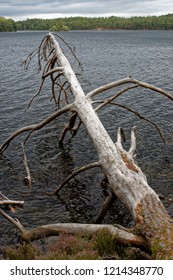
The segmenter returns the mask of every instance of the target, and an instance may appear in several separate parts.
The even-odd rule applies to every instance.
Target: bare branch
[[[21,225],[19,221],[14,219],[10,216],[4,211],[1,209],[0,210],[0,214],[7,220],[17,228],[21,234],[25,234],[27,232],[23,226]]]
[[[72,130],[75,124],[76,119],[77,115],[76,111],[75,113],[73,113],[69,120],[69,121],[65,127],[60,137],[59,141],[59,145],[62,149],[63,145],[63,141],[65,136],[67,132],[67,131]]]
[[[45,74],[43,73],[42,77],[42,81],[40,85],[38,90],[31,99],[26,109],[27,110],[29,109],[31,105],[34,100],[40,93],[42,89],[46,78],[56,72],[61,71],[62,71],[63,67],[59,67],[54,69],[53,69],[50,71],[45,73]]]
[[[38,90],[31,99],[26,109],[27,111],[29,109],[33,101],[40,93],[43,87],[45,80],[46,79],[42,79],[42,81],[40,85]]]
[[[131,144],[130,148],[128,152],[131,157],[133,157],[136,150],[136,139],[135,132],[136,126],[134,126],[131,131]]]
[[[40,71],[42,67],[41,62],[42,60],[47,61],[46,65],[44,67],[42,77],[42,81],[40,86],[38,90],[29,103],[26,110],[30,107],[34,99],[38,96],[41,91],[44,84],[45,80],[48,76],[50,76],[52,83],[52,96],[56,104],[57,102],[55,96],[55,91],[54,86],[55,88],[55,82],[57,78],[54,78],[53,75],[56,72],[60,72],[61,75],[62,73],[63,67],[59,67],[58,57],[56,55],[54,51],[54,47],[49,39],[49,35],[48,35],[43,38],[43,39],[39,47],[30,54],[28,56],[25,62],[26,68],[27,69],[30,62],[35,55],[38,55],[38,61],[39,69]],[[82,68],[80,63],[71,47],[65,41],[65,40],[58,35],[56,34],[63,42],[69,49],[77,61],[82,71]],[[58,67],[55,66],[57,65]],[[66,96],[66,91],[65,94]]]
[[[87,96],[89,98],[91,98],[96,95],[103,92],[116,87],[123,85],[123,84],[132,83],[141,87],[152,90],[153,91],[157,92],[165,96],[173,101],[173,96],[169,93],[160,88],[154,86],[147,83],[142,82],[137,80],[138,79],[126,78],[125,78],[105,85],[98,88],[88,93]]]
[[[41,77],[44,79],[48,77],[50,75],[56,72],[62,72],[63,71],[63,67],[56,67],[58,68],[54,68],[48,72],[47,72]]]
[[[133,156],[134,158],[134,154],[136,147],[136,138],[134,133],[135,127],[132,128],[131,135],[131,146],[129,150],[130,151],[127,151],[123,148],[122,143],[122,136],[124,139],[124,132],[120,126],[117,131],[117,141],[115,144],[120,154],[122,160],[128,169],[136,173],[140,174],[141,178],[143,178],[147,182],[146,177],[138,166],[134,161]]]
[[[5,201],[0,201],[0,205],[11,205],[21,207],[23,207],[24,201],[20,201],[10,200],[3,200]]]
[[[72,103],[59,110],[55,112],[47,118],[40,122],[41,123],[29,125],[21,128],[13,133],[0,147],[0,153],[3,153],[7,148],[11,141],[16,137],[22,133],[27,131],[31,131],[32,132],[40,129],[46,125],[48,124],[59,116],[68,111],[73,110],[74,110],[74,106],[73,103]]]
[[[13,213],[15,213],[15,209],[11,206],[18,207],[23,207],[24,201],[17,201],[8,199],[8,197],[7,197],[0,192],[0,206],[2,205],[4,208],[4,210],[7,210]]]
[[[0,200],[8,200],[8,199],[4,194],[3,196],[2,192],[0,192]]]
[[[79,122],[76,126],[73,127],[71,131],[72,133],[72,138],[76,135],[82,123],[82,122],[80,119]]]
[[[59,192],[69,181],[80,173],[89,169],[97,167],[100,167],[100,162],[93,162],[95,163],[91,163],[82,167],[81,167],[78,169],[72,172],[58,187],[53,194],[57,195]]]
[[[139,118],[144,120],[154,126],[158,132],[163,142],[165,143],[165,140],[162,132],[160,128],[153,122],[147,118],[143,116],[137,111],[135,111],[135,110],[121,104],[114,102],[111,101],[114,99],[114,96],[106,100],[98,100],[91,102],[94,103],[101,103],[100,105],[95,108],[95,112],[96,111],[100,110],[103,106],[108,105],[108,104],[117,106],[122,108],[134,114],[139,117]]]
[[[24,203],[24,201],[17,201],[11,200],[7,197],[1,192],[0,193],[0,205],[9,205],[7,204],[13,205],[11,204],[22,207]]]
[[[78,64],[81,70],[82,72],[83,70],[82,65],[78,58],[77,57],[74,50],[72,48],[59,34],[53,33],[52,34],[61,39],[61,40],[68,48],[74,57]],[[51,37],[52,39],[53,35],[52,37],[51,33],[49,33],[49,37]]]
[[[23,162],[25,167],[26,173],[26,178],[25,176],[24,180],[29,187],[30,189],[32,186],[32,181],[29,168],[28,166],[27,159],[25,151],[24,144],[22,143],[23,156],[24,156]]]
[[[119,91],[118,93],[107,99],[102,101],[98,101],[98,100],[91,102],[94,103],[103,103],[101,104],[97,107],[95,109],[96,112],[108,104],[110,104],[113,100],[117,98],[128,91],[139,86],[136,85],[134,86],[128,87],[124,89]]]
[[[69,87],[69,85],[67,81],[66,80],[63,84],[57,83],[57,84],[59,88],[59,93],[58,100],[57,104],[58,102],[58,107],[60,107],[61,96],[62,90],[64,93],[66,104],[68,104],[67,91],[67,90]],[[65,88],[66,83],[68,85],[66,89]]]
[[[116,146],[117,146],[119,150],[123,150],[122,141],[121,142],[122,136],[122,129],[120,126],[117,131],[117,137]]]
[[[115,199],[115,194],[114,196],[112,192],[109,192],[109,193],[103,204],[102,209],[100,211],[98,216],[96,220],[96,223],[101,223],[101,222],[107,213],[110,208],[111,208],[112,204]]]
[[[143,116],[136,111],[128,107],[118,103],[112,102],[109,103],[112,105],[114,105],[122,108],[130,112],[131,112],[137,116],[141,119],[142,119],[154,126],[158,132],[163,142],[165,143],[164,137],[160,128],[153,122],[147,118]]]
[[[149,245],[147,241],[142,237],[135,234],[129,231],[125,228],[114,225],[104,224],[106,225],[94,224],[96,225],[90,224],[84,224],[68,223],[64,223],[62,224],[53,224],[41,226],[24,233],[21,237],[21,240],[26,241],[31,241],[48,236],[52,236],[55,235],[55,236],[62,232],[78,234],[88,233],[94,235],[96,235],[99,231],[104,230],[108,230],[116,240],[121,243],[126,244],[142,247],[147,249],[148,250],[149,249]]]

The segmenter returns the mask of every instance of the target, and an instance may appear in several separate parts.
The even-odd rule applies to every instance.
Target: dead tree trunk
[[[68,61],[64,55],[60,47],[54,37],[50,34],[50,39],[54,46],[56,54],[59,60],[60,64],[63,68],[63,72],[70,86],[75,98],[74,106],[80,119],[85,126],[96,148],[102,170],[107,178],[112,190],[116,195],[128,209],[132,215],[136,223],[137,229],[138,227],[151,245],[151,248],[156,258],[173,258],[173,225],[163,206],[155,192],[149,187],[145,176],[141,170],[134,162],[133,157],[135,149],[135,141],[134,131],[132,131],[131,148],[127,153],[122,147],[120,133],[118,132],[117,142],[115,145],[112,141],[97,115],[92,106],[92,101],[84,93]]]
[[[74,114],[74,112],[84,125],[95,146],[98,157],[98,163],[94,163],[95,166],[100,166],[108,181],[111,190],[130,212],[136,224],[135,229],[138,234],[146,238],[155,259],[173,259],[173,224],[163,205],[158,197],[148,184],[145,176],[142,171],[134,161],[134,155],[136,147],[135,128],[131,130],[131,146],[129,151],[124,150],[121,141],[121,129],[118,129],[117,136],[117,143],[113,142],[100,120],[97,114],[97,107],[95,110],[92,105],[92,97],[97,94],[101,93],[107,89],[126,84],[132,84],[150,89],[159,93],[173,100],[173,96],[161,89],[145,83],[129,78],[118,81],[102,87],[85,95],[77,78],[62,50],[52,34],[49,34],[46,38],[43,52],[46,52],[48,48],[54,60],[58,65],[57,71],[61,71],[67,82],[74,97],[74,102],[56,112],[52,118],[50,117],[46,120],[36,125],[27,126],[11,135],[1,147],[1,151],[5,150],[13,138],[24,131],[33,131],[41,128],[43,123],[46,124],[53,119],[63,113],[69,110]],[[100,107],[110,103],[118,96],[122,94],[130,88],[126,88],[111,99],[106,99]],[[52,67],[50,73],[47,66],[47,72],[45,76],[47,77],[53,73]]]

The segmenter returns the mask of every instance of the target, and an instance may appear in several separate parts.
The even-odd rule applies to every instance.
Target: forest
[[[8,32],[17,31],[17,26],[15,21],[11,19],[7,19],[3,17],[0,17],[0,32]]]
[[[129,18],[119,17],[115,16],[107,17],[99,17],[97,18],[79,17],[57,18],[53,19],[30,19],[19,21],[15,21],[11,19],[5,19],[4,17],[0,17],[0,31],[35,30],[44,30],[57,31],[80,30],[104,30],[108,29],[112,30],[117,29],[132,30],[173,30],[173,14],[166,14],[168,15],[156,16],[152,16],[142,17],[136,16]]]

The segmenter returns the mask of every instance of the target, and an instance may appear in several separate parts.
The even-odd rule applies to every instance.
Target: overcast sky
[[[0,16],[3,16],[7,18],[11,18],[15,20],[20,20],[30,18],[52,18],[59,17],[82,16],[92,17],[109,16],[121,16],[126,17],[137,16],[160,15],[164,14],[173,13],[173,0],[97,0],[85,0],[81,1],[75,0],[6,0],[0,0]]]

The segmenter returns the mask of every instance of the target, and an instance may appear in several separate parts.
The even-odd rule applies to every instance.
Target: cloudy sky
[[[3,16],[7,18],[12,18],[15,20],[20,20],[28,18],[34,18],[38,17],[43,18],[67,17],[74,16],[88,16],[92,17],[109,16],[113,15],[117,16],[130,17],[135,15],[140,16],[155,15],[159,15],[164,14],[173,13],[173,0],[97,0],[56,0],[0,0],[0,16]]]

